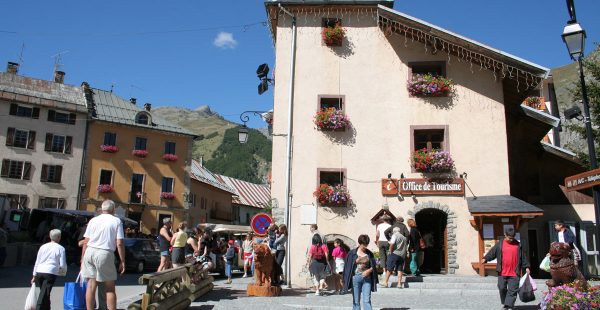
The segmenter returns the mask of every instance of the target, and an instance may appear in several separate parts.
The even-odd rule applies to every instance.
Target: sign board
[[[308,225],[317,224],[317,208],[315,205],[311,204],[305,204],[300,207],[300,214],[301,212],[300,221],[301,225]]]
[[[385,195],[397,195],[398,193],[398,188],[397,184],[398,180],[396,179],[391,179],[385,178],[387,179],[382,179],[381,184],[382,190],[382,194]]]
[[[258,235],[262,236],[267,234],[267,230],[270,225],[273,221],[271,217],[268,214],[264,213],[259,213],[254,216],[251,220],[250,225],[255,234]]]
[[[405,178],[400,180],[399,185],[400,194],[405,195],[464,195],[465,191],[464,181],[462,178],[444,179],[409,179]]]
[[[586,172],[565,178],[565,186],[567,191],[574,191],[582,189],[590,188],[596,185],[600,185],[600,169],[595,169]]]

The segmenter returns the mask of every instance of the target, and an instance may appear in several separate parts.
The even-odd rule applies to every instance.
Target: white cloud
[[[220,32],[214,40],[213,44],[218,47],[224,49],[234,49],[237,45],[237,41],[233,38],[233,34],[232,33],[224,32]]]

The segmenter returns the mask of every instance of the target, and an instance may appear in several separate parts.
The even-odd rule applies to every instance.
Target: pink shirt
[[[315,259],[320,259],[325,257],[325,253],[329,252],[328,251],[328,249],[326,245],[324,244],[322,244],[319,251],[319,248],[315,245],[311,245],[309,252],[310,256]]]
[[[347,252],[341,247],[335,247],[332,252],[332,256],[336,258],[338,258],[345,259],[347,255]]]

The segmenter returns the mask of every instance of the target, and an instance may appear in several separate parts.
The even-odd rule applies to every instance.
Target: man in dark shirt
[[[515,239],[515,232],[514,228],[508,228],[505,232],[505,238],[497,242],[494,246],[485,256],[481,262],[484,264],[489,261],[497,259],[498,287],[501,301],[504,305],[504,309],[513,309],[519,288],[519,277],[523,268],[525,268],[528,275],[530,273],[529,264],[519,241]]]

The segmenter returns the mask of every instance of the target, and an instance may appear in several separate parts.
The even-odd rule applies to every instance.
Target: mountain
[[[266,183],[266,177],[271,165],[271,152],[272,146],[271,141],[257,130],[251,129],[247,144],[240,144],[238,140],[238,129],[239,125],[226,120],[217,113],[212,111],[209,106],[202,106],[194,110],[178,107],[158,107],[154,111],[161,117],[173,123],[192,131],[200,136],[199,140],[194,142],[192,157],[198,161],[202,160],[205,166],[213,172],[255,183]]]

